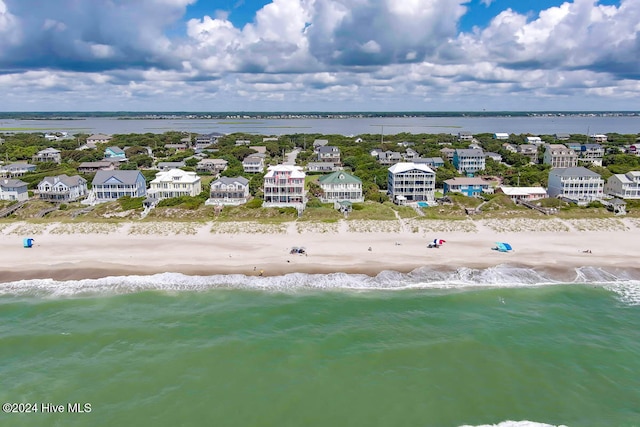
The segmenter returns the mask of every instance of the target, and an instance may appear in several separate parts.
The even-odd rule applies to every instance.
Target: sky
[[[484,111],[565,111],[640,110],[640,0],[119,0],[0,0],[0,111]]]

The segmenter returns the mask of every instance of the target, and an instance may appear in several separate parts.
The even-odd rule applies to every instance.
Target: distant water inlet
[[[124,120],[113,117],[90,117],[73,120],[27,120],[5,119],[0,120],[0,132],[37,132],[58,131],[113,134],[132,133],[163,133],[169,131],[179,131],[203,133],[219,132],[224,133],[240,132],[267,135],[300,134],[311,133],[349,135],[415,133],[436,134],[440,133],[455,134],[461,131],[468,131],[474,133],[491,133],[502,132],[520,134],[526,133],[539,134],[574,133],[578,134],[597,133],[608,133],[635,134],[640,132],[640,116],[560,116],[544,117],[538,116],[524,117],[408,117],[368,118],[268,119],[237,119],[231,120],[209,119],[131,119]]]

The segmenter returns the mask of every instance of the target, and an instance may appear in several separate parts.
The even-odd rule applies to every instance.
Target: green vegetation
[[[144,197],[134,198],[129,196],[125,196],[118,199],[118,203],[119,203],[122,210],[142,209],[143,207]]]
[[[185,161],[185,170],[195,170],[201,158],[218,158],[228,161],[228,168],[220,175],[231,177],[242,176],[248,179],[252,200],[244,206],[226,207],[222,210],[203,205],[209,194],[210,184],[217,176],[209,172],[199,172],[202,182],[202,193],[195,197],[181,197],[161,201],[149,218],[197,218],[225,220],[254,220],[270,222],[286,221],[298,218],[296,209],[262,208],[264,174],[248,174],[243,171],[242,159],[257,152],[256,147],[264,147],[266,165],[280,164],[284,154],[298,147],[297,164],[303,166],[318,160],[312,146],[315,139],[325,139],[340,149],[343,168],[362,180],[365,203],[354,205],[348,219],[373,219],[392,220],[397,218],[442,219],[466,218],[465,209],[475,209],[482,203],[482,211],[477,218],[510,216],[539,216],[543,214],[512,203],[506,196],[484,195],[485,200],[454,194],[447,195],[453,203],[419,210],[392,204],[386,194],[388,166],[382,165],[369,153],[373,150],[406,153],[408,144],[420,157],[443,157],[444,165],[436,170],[436,186],[441,186],[444,181],[460,175],[440,151],[443,147],[466,148],[468,144],[447,133],[431,134],[400,133],[383,137],[378,133],[365,134],[354,136],[292,133],[278,136],[275,140],[263,141],[263,135],[235,133],[224,136],[197,156],[193,147],[183,151],[165,145],[179,143],[186,138],[193,140],[196,134],[174,131],[157,134],[116,134],[108,144],[99,144],[95,150],[78,150],[89,135],[81,132],[68,139],[50,142],[39,132],[28,133],[31,128],[4,129],[0,131],[23,131],[0,135],[5,141],[0,147],[0,158],[7,162],[29,162],[38,151],[50,147],[61,150],[62,164],[38,163],[35,171],[19,178],[27,183],[31,194],[45,177],[65,174],[70,176],[78,175],[77,169],[80,163],[101,160],[107,145],[125,149],[128,161],[120,165],[121,169],[140,170],[148,182],[155,178],[157,170],[152,168],[159,162]],[[484,150],[499,153],[503,159],[502,163],[487,159],[485,170],[478,175],[493,177],[495,184],[546,187],[550,166],[541,164],[531,164],[526,156],[506,150],[502,143],[524,144],[527,135],[510,135],[507,141],[495,141],[491,133],[473,135]],[[640,157],[620,151],[623,147],[636,142],[637,135],[624,135],[612,133],[604,147],[607,151],[602,166],[588,166],[605,179],[612,175],[640,169]],[[59,211],[48,213],[47,217],[72,219],[79,215],[89,218],[128,216],[127,211],[141,212],[143,199],[122,198],[117,203],[97,206],[90,213],[86,206],[73,204],[59,206]],[[317,183],[319,176],[311,174],[306,179],[309,201],[300,221],[336,221],[345,217],[330,205],[321,203],[322,190]],[[561,218],[611,216],[611,212],[595,203],[582,208],[555,199],[537,201],[541,206],[558,208]],[[52,204],[31,200],[27,205],[14,214],[11,219],[35,218]],[[640,202],[629,201],[627,210],[633,215],[640,215]],[[569,142],[587,142],[586,135],[571,135]],[[552,135],[542,135],[543,142],[557,143]],[[90,187],[94,173],[82,174]],[[249,145],[235,145],[238,140],[249,141]],[[443,197],[438,191],[435,197]]]

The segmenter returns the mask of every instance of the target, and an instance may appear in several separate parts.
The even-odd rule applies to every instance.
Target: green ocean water
[[[448,426],[495,424],[510,420],[573,426],[640,426],[640,307],[623,302],[617,294],[601,287],[575,284],[528,288],[460,290],[340,291],[316,291],[278,292],[216,288],[202,291],[155,291],[63,297],[18,295],[0,296],[0,402],[63,404],[65,413],[0,413],[0,426]],[[91,413],[68,413],[67,403],[91,403]]]

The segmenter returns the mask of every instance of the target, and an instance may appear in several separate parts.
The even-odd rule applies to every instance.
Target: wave
[[[466,425],[460,427],[567,427],[563,425],[556,426],[544,423],[540,423],[531,421],[512,421],[504,421],[497,424],[485,424],[476,426]]]
[[[114,276],[97,279],[58,281],[51,279],[20,280],[0,284],[0,295],[47,296],[55,297],[102,294],[122,294],[146,291],[203,291],[213,289],[236,289],[287,292],[302,290],[414,290],[429,289],[462,290],[489,288],[517,288],[577,283],[601,286],[618,294],[623,301],[633,305],[640,304],[640,279],[635,271],[611,271],[594,267],[583,267],[575,269],[569,278],[567,272],[551,271],[541,271],[533,269],[501,265],[485,269],[460,268],[452,271],[443,271],[426,268],[420,268],[408,273],[384,271],[373,277],[362,274],[349,274],[343,273],[321,274],[292,273],[281,276],[261,277],[238,274],[201,276],[191,276],[178,273],[166,273],[143,276]]]

